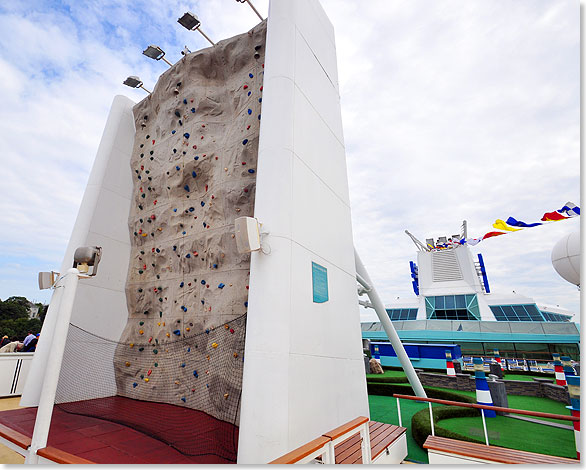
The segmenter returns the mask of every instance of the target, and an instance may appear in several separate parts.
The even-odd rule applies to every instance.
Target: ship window
[[[532,321],[542,321],[544,320],[540,312],[535,305],[527,304],[529,305],[524,305],[524,306]]]
[[[498,321],[505,321],[507,320],[500,306],[490,306],[490,308]]]
[[[570,321],[569,317],[551,312],[541,311],[537,308],[535,304],[526,304],[522,305],[505,305],[489,306],[498,321],[516,321],[537,322],[550,321],[555,322]]]
[[[426,311],[428,319],[455,320],[480,320],[477,298],[475,294],[470,295],[431,296],[426,298]]]
[[[406,308],[404,309],[386,309],[387,313],[392,321],[407,320],[415,320],[417,315],[417,308]]]
[[[531,320],[525,309],[522,305],[514,305],[512,306],[520,321],[531,321]]]
[[[466,297],[463,295],[456,295],[455,298],[456,308],[461,309],[465,309],[467,305],[466,304]]]

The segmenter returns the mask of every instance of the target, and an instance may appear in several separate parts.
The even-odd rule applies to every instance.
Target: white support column
[[[358,254],[355,248],[354,252],[355,256],[356,270],[359,279],[363,279],[368,285],[370,289],[367,294],[374,308],[399,360],[414,391],[417,397],[427,398],[426,394],[403,346],[400,339],[387,314],[383,304]]]
[[[60,306],[57,315],[52,346],[49,351],[35,424],[29,454],[25,461],[26,464],[35,464],[39,463],[36,453],[39,449],[46,448],[56,393],[71,316],[79,279],[79,271],[75,268],[70,268],[64,276],[57,283],[54,289],[62,289]]]

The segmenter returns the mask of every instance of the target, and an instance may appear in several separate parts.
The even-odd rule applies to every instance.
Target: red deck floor
[[[76,403],[94,410],[98,406],[102,411],[102,415],[116,420],[116,412],[124,418],[125,425],[98,418],[69,413],[55,406],[48,441],[48,445],[100,464],[216,464],[235,463],[238,427],[218,420],[204,413],[186,408],[163,404],[139,401],[120,397],[111,397],[102,399]],[[0,423],[25,435],[32,437],[37,407],[0,411]],[[148,430],[148,425],[159,424],[153,430],[154,434],[161,432],[161,438],[170,442],[179,443],[179,447],[190,444],[187,440],[197,441],[191,453],[197,453],[201,455],[186,455],[160,439],[154,438],[138,430],[146,426]]]

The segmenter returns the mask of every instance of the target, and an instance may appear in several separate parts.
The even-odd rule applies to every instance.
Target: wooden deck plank
[[[25,435],[2,424],[0,424],[0,436],[21,448],[25,450],[31,445],[31,438]]]
[[[384,423],[370,421],[369,425],[371,449],[371,454],[373,460],[375,458],[402,435],[406,432],[406,428]],[[362,464],[362,455],[359,435],[355,435],[342,443],[338,444],[335,448],[337,464]],[[342,450],[339,454],[339,450]]]
[[[38,455],[59,464],[95,464],[95,462],[88,460],[58,449],[53,447],[48,446],[37,451],[37,455]]]
[[[523,451],[495,446],[489,446],[482,444],[456,440],[437,436],[428,436],[423,446],[426,449],[455,454],[467,457],[483,459],[506,464],[578,464],[578,460]]]

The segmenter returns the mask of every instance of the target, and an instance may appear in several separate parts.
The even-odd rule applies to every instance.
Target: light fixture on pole
[[[201,23],[197,16],[191,12],[187,11],[182,17],[178,19],[178,23],[187,29],[191,31],[196,30],[208,41],[213,45],[215,45],[215,43],[200,29]]]
[[[250,0],[236,0],[237,2],[242,3],[248,3],[249,5],[256,14],[260,19],[262,21],[264,21],[264,19],[260,14],[258,11],[251,2]]]
[[[142,53],[146,56],[150,58],[158,61],[162,59],[162,60],[170,66],[172,66],[172,65],[168,60],[164,58],[165,54],[165,52],[158,46],[153,45],[149,45]]]
[[[151,92],[143,86],[143,83],[138,76],[130,76],[122,83],[132,88],[141,88],[150,94]]]

